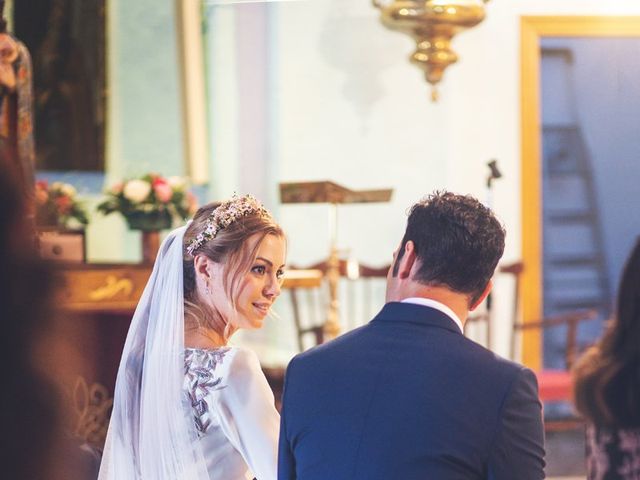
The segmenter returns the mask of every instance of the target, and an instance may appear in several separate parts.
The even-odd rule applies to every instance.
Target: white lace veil
[[[126,340],[117,376],[113,409],[98,480],[209,480],[206,466],[199,444],[188,401],[183,393],[184,368],[183,238],[187,226],[171,231],[162,244],[151,275],[134,314]]]

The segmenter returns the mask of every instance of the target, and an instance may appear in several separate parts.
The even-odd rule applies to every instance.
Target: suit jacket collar
[[[437,327],[452,331],[454,333],[461,334],[460,329],[451,318],[444,313],[434,308],[417,304],[401,302],[388,302],[371,322],[392,322],[411,323],[420,325]]]

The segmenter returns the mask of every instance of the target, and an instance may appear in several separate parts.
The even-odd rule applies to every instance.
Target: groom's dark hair
[[[405,244],[409,241],[413,241],[419,266],[413,279],[427,285],[445,286],[454,291],[470,295],[472,303],[479,298],[489,282],[504,251],[505,239],[505,230],[492,211],[472,196],[437,191],[412,206],[409,212],[406,230],[396,257],[392,272],[393,276],[397,276],[400,260],[403,256]]]

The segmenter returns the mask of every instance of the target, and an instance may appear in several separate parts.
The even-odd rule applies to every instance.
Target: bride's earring
[[[211,294],[209,287],[208,283],[207,285],[206,283],[205,290],[206,294],[209,295]]]

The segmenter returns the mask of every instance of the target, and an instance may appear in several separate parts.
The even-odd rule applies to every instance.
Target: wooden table
[[[152,270],[151,266],[139,264],[61,264],[59,268],[55,269],[58,288],[56,299],[57,305],[67,311],[88,313],[93,312],[133,313]],[[312,269],[308,270],[288,270],[285,274],[283,288],[314,288],[320,286],[323,276],[321,270]]]

